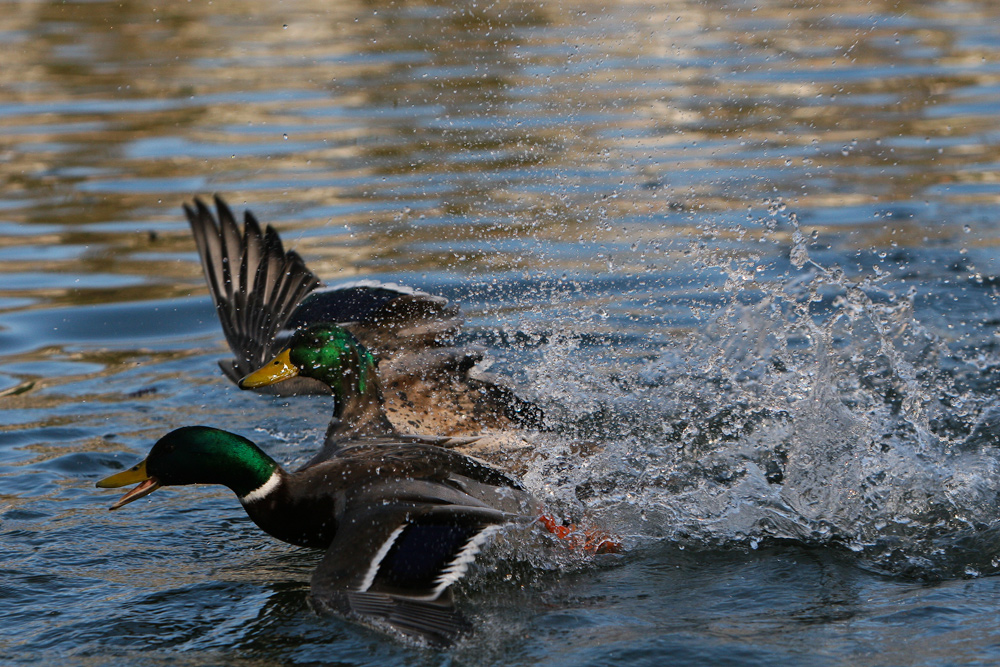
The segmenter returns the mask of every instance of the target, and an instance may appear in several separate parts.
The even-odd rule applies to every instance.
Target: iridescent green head
[[[262,368],[243,378],[239,383],[241,388],[255,388],[272,384],[297,376],[311,377],[331,387],[339,407],[351,398],[367,396],[378,391],[374,356],[346,329],[333,325],[314,325],[297,331],[293,336],[288,347]]]
[[[229,487],[242,499],[264,486],[278,469],[278,464],[249,440],[236,434],[205,426],[191,426],[177,429],[164,436],[154,444],[147,458],[132,468],[104,479],[96,484],[101,488],[116,488],[133,484],[139,484],[110,508],[115,509],[152,492],[161,486],[199,484],[219,484]]]

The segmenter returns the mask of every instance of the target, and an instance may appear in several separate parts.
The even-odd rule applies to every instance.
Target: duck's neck
[[[327,433],[327,439],[356,437],[393,435],[395,431],[385,412],[384,401],[377,374],[374,358],[368,350],[358,344],[351,352],[357,356],[351,363],[340,365],[338,369],[317,377],[332,389],[334,396],[333,418]]]

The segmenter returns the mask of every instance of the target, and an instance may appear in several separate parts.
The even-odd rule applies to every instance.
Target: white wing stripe
[[[393,531],[385,542],[376,553],[358,589],[361,593],[367,591],[371,586],[377,574],[382,561],[385,557],[406,526],[405,523]]]
[[[435,599],[449,586],[459,580],[466,572],[470,564],[474,562],[476,556],[480,551],[481,546],[493,535],[500,530],[501,526],[497,525],[490,525],[472,537],[455,557],[442,571],[435,582],[435,588],[429,599]]]
[[[355,288],[362,287],[385,289],[406,295],[426,297],[430,300],[439,303],[445,304],[449,301],[443,297],[431,294],[406,286],[395,283],[385,283],[374,280],[366,279],[338,284],[333,286],[316,289],[313,293],[322,292],[330,292]]]

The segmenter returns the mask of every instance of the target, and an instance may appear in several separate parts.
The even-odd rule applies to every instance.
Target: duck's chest
[[[281,489],[261,499],[243,503],[248,515],[261,529],[279,540],[299,546],[326,549],[336,534],[342,501],[335,493],[301,493],[290,492],[286,489]]]

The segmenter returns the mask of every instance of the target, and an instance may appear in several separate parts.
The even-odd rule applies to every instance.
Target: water
[[[993,2],[689,2],[263,3],[2,3],[0,85],[0,579],[0,663],[175,665],[370,664],[996,664],[999,629],[995,611],[1000,569],[998,350],[1000,11]],[[227,490],[169,490],[114,514],[92,482],[141,456],[159,435],[183,424],[206,423],[242,431],[287,462],[302,461],[322,434],[329,406],[322,397],[285,401],[237,392],[214,367],[226,352],[179,204],[214,191],[274,224],[328,283],[359,276],[400,281],[457,300],[467,315],[466,337],[487,347],[497,370],[545,407],[554,431],[539,438],[523,479],[552,508],[613,528],[626,541],[626,555],[590,559],[567,554],[538,537],[498,543],[459,594],[477,634],[446,653],[411,647],[349,622],[314,615],[307,606],[307,581],[318,555],[275,542],[252,527]]]

